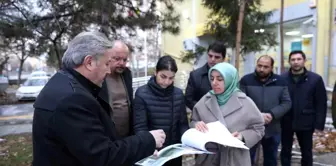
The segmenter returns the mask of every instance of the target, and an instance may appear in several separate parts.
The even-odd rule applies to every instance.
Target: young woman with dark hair
[[[134,129],[135,133],[138,133],[142,131],[149,131],[155,129],[163,129],[166,135],[166,139],[163,148],[176,143],[180,143],[182,134],[189,128],[186,111],[186,107],[182,90],[174,86],[174,78],[178,69],[175,60],[169,56],[163,56],[158,61],[155,74],[150,79],[147,84],[138,88],[135,94],[133,105]],[[182,157],[166,162],[165,166],[182,166]],[[157,153],[157,149],[153,154]]]

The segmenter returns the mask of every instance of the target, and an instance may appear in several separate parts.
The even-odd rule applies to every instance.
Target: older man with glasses
[[[132,74],[130,70],[126,67],[130,54],[129,48],[124,42],[120,41],[115,41],[112,48],[108,52],[111,58],[110,70],[110,74],[108,74],[103,85],[102,91],[100,92],[100,96],[106,100],[110,105],[111,109],[112,107],[111,120],[115,123],[118,135],[123,138],[133,134],[132,103],[133,98],[132,79]]]

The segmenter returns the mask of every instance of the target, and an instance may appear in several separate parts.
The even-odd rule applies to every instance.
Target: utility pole
[[[280,60],[281,58],[280,69],[281,73],[283,73],[285,69],[284,64],[284,43],[283,28],[284,6],[284,0],[281,0],[280,16]]]

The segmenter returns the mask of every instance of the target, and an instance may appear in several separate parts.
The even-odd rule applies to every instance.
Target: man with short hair
[[[41,91],[34,104],[33,133],[33,166],[86,166],[90,165],[101,166],[119,166],[124,164],[133,163],[154,153],[155,149],[161,147],[165,140],[165,135],[163,130],[156,130],[148,132],[141,132],[136,135],[121,139],[118,138],[115,127],[110,116],[110,106],[98,95],[105,77],[110,71],[111,58],[107,52],[112,47],[111,43],[103,33],[95,32],[82,32],[69,42],[67,49],[63,56],[62,61],[64,68],[53,76]]]
[[[111,117],[115,124],[118,135],[123,138],[128,136],[134,134],[133,129],[133,116],[132,105],[133,97],[132,78],[132,74],[130,70],[126,67],[130,54],[129,48],[124,42],[120,41],[115,41],[112,48],[108,52],[111,58],[110,72],[107,76],[103,85],[100,95],[103,99],[109,103],[111,108],[112,108]]]
[[[195,104],[207,93],[211,90],[211,87],[210,82],[208,76],[208,70],[212,67],[218,63],[224,62],[226,55],[226,48],[223,42],[216,41],[208,47],[207,53],[208,53],[207,63],[202,67],[191,72],[188,81],[185,94],[186,102],[187,107],[192,110]]]
[[[325,125],[327,106],[327,97],[325,85],[321,76],[313,72],[309,71],[305,68],[306,56],[304,52],[300,51],[292,51],[289,55],[290,70],[281,76],[286,79],[288,86],[292,102],[292,106],[289,112],[286,113],[282,120],[281,125],[282,130],[281,141],[282,148],[281,151],[281,166],[287,166],[291,165],[293,137],[295,132],[299,143],[302,156],[301,163],[302,166],[313,166],[313,159],[312,146],[313,142],[312,138],[314,131],[317,132],[323,131]]]
[[[291,102],[286,81],[279,76],[273,72],[273,68],[274,62],[273,58],[267,55],[262,55],[257,61],[255,72],[247,75],[241,78],[240,85],[241,90],[249,97],[254,101],[258,108],[262,113],[264,118],[265,124],[265,135],[261,141],[262,149],[263,147],[264,166],[277,166],[277,160],[278,148],[280,141],[280,120],[285,113],[291,108]],[[259,145],[259,143],[250,149],[252,166],[254,164],[256,151]]]

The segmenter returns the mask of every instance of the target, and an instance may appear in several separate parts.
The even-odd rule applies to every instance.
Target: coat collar
[[[201,70],[201,75],[208,75],[208,72],[210,68],[208,65],[208,63],[207,63],[200,68]]]
[[[307,77],[308,76],[308,72],[309,72],[304,66],[304,71],[301,75],[304,77]],[[289,76],[292,77],[295,75],[292,73],[291,67],[288,72]]]
[[[226,125],[225,121],[224,120],[225,117],[240,109],[243,105],[242,104],[239,100],[239,98],[246,98],[246,96],[244,93],[240,92],[234,92],[226,104],[222,106],[224,108],[222,108],[223,110],[219,107],[216,96],[209,93],[208,92],[205,96],[205,104],[209,111],[221,122]]]
[[[160,85],[158,85],[156,81],[155,76],[152,76],[148,82],[147,85],[150,89],[155,95],[156,96],[164,97],[167,96],[172,96],[172,95],[174,91],[174,84],[172,84],[166,88],[161,88]]]
[[[66,69],[66,71],[75,79],[84,87],[95,97],[97,97],[101,89],[101,87],[99,87],[99,86],[95,84],[91,81],[75,70],[70,68]]]

